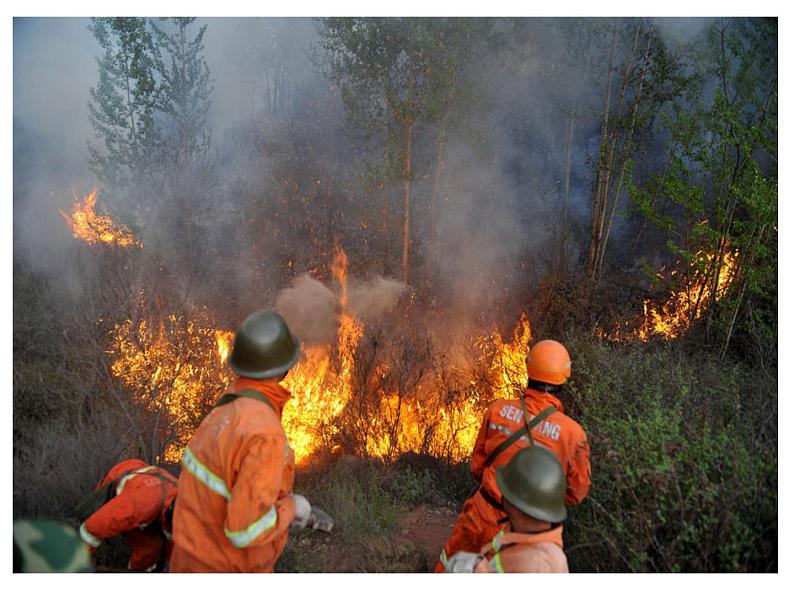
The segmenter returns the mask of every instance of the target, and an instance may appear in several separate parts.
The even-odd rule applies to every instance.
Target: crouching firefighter
[[[481,546],[493,538],[507,519],[502,504],[502,493],[496,481],[495,469],[505,464],[520,450],[535,444],[550,451],[558,460],[566,476],[565,504],[570,505],[579,503],[587,495],[590,485],[590,450],[587,436],[579,424],[564,414],[564,409],[556,394],[569,379],[571,372],[571,361],[565,346],[553,340],[544,340],[533,345],[526,359],[528,379],[527,388],[521,399],[511,400],[496,400],[488,408],[478,434],[470,461],[470,470],[479,483],[478,488],[464,503],[450,538],[442,551],[436,572],[444,572],[449,557],[459,551],[478,552]]]
[[[127,567],[135,571],[148,571],[163,570],[168,561],[171,549],[171,526],[174,502],[177,494],[177,479],[165,469],[149,465],[139,459],[129,459],[116,464],[97,485],[95,491],[86,497],[77,507],[75,512],[82,523],[78,532],[92,554],[104,539],[119,535],[128,543],[133,551]]]
[[[539,446],[533,446],[518,451],[506,466],[498,468],[495,473],[496,481],[502,493],[503,505],[509,519],[509,523],[476,553],[461,551],[450,557],[446,568],[447,572],[506,573],[568,573],[567,559],[562,548],[562,523],[567,516],[565,506],[566,478],[558,461],[550,452]]]
[[[290,527],[299,529],[309,525],[316,530],[331,531],[334,521],[323,511],[310,506],[305,497],[292,494],[295,471],[294,455],[281,424],[282,410],[292,394],[279,383],[299,358],[299,345],[280,316],[270,311],[258,311],[246,318],[237,332],[229,364],[238,377],[202,422],[184,451],[179,486],[180,496],[174,512],[174,547],[169,570],[173,572],[272,572],[286,544]]]

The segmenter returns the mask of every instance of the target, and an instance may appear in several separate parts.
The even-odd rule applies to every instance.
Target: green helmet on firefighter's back
[[[15,520],[13,524],[13,571],[27,573],[72,572],[91,571],[89,550],[73,529],[57,522],[41,520]]]
[[[556,457],[549,450],[537,445],[519,449],[507,464],[497,469],[495,473],[497,484],[505,500],[529,516],[538,520],[555,523],[564,521],[567,516],[565,505],[566,480],[564,472]]]
[[[285,373],[295,364],[300,354],[299,343],[292,334],[283,318],[274,312],[266,310],[262,310],[249,315],[242,323],[236,335],[233,349],[229,361],[230,366],[239,376],[258,379],[279,377]]]

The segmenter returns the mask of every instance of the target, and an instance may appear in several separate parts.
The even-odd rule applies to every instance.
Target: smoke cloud
[[[325,344],[333,342],[336,334],[337,325],[338,299],[335,294],[321,282],[315,279],[308,274],[304,274],[297,277],[290,286],[280,291],[275,303],[275,310],[284,317],[292,332],[301,342],[309,344]]]
[[[300,341],[308,345],[331,344],[335,342],[339,321],[339,315],[342,309],[338,295],[321,282],[308,274],[302,274],[295,279],[290,286],[280,291],[275,301],[275,310],[285,318],[291,330]],[[398,281],[377,276],[370,280],[362,281],[353,279],[349,280],[349,313],[366,326],[377,322],[394,309],[400,297],[406,290],[406,286]]]
[[[689,17],[685,18],[661,17],[651,19],[664,39],[668,47],[676,48],[693,42],[701,36],[714,19],[710,17],[702,18]]]
[[[384,316],[394,309],[402,295],[406,292],[407,288],[404,284],[396,280],[385,278],[377,275],[374,279],[364,281],[350,280],[349,295],[350,311],[366,325],[373,324],[379,321]]]
[[[154,217],[149,229],[135,230],[145,242],[144,255],[178,293],[224,312],[224,319],[240,318],[252,310],[250,295],[277,306],[304,343],[324,343],[334,339],[339,306],[336,294],[311,276],[324,247],[307,250],[334,237],[349,238],[351,264],[364,281],[350,280],[350,310],[368,325],[393,309],[407,289],[389,276],[399,276],[401,202],[399,181],[368,195],[363,189],[363,165],[382,162],[383,154],[367,153],[359,132],[346,117],[340,93],[308,59],[319,38],[312,19],[198,19],[192,30],[207,24],[204,53],[213,82],[208,128],[212,131],[215,184],[211,189],[201,187],[178,207],[162,199],[170,218]],[[586,229],[599,132],[597,115],[605,82],[567,54],[571,41],[548,19],[521,20],[524,31],[508,47],[479,49],[467,61],[459,79],[467,83],[446,123],[443,174],[436,209],[433,254],[423,254],[430,229],[430,200],[436,130],[429,126],[417,133],[411,207],[412,287],[419,288],[426,277],[433,285],[433,302],[462,322],[501,307],[514,296],[526,296],[550,266],[550,252],[563,228],[556,215],[564,201],[569,207],[570,229]],[[82,197],[97,183],[87,164],[87,140],[96,140],[88,119],[89,88],[98,84],[98,44],[88,29],[89,20],[68,18],[14,19],[14,259],[66,284],[80,284],[81,274],[74,262],[75,242],[58,210],[70,212],[73,189]],[[669,43],[692,40],[707,25],[708,19],[658,19],[656,23]],[[565,196],[566,146],[564,138],[571,109],[578,113],[571,152],[570,192]],[[390,218],[372,251],[361,238],[360,218],[374,224]],[[99,193],[97,209],[120,215],[123,199]],[[565,250],[574,266],[586,245],[579,241]],[[235,291],[212,294],[213,279],[221,279]],[[496,24],[506,31],[517,22],[505,19]],[[281,198],[274,188],[298,189]],[[432,257],[434,267],[426,273],[421,266]],[[134,228],[134,222],[118,217],[120,223]]]

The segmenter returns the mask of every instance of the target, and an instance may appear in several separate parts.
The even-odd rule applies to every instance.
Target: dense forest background
[[[305,345],[323,345],[335,337],[340,306],[333,262],[343,249],[351,282],[351,308],[367,326],[358,361],[387,361],[400,396],[414,396],[429,369],[451,371],[476,336],[510,333],[524,312],[536,338],[553,337],[567,344],[574,360],[574,382],[565,395],[566,407],[591,436],[594,488],[568,522],[565,547],[573,571],[777,571],[777,93],[777,19],[485,18],[190,19],[99,18],[95,19],[14,19],[14,210],[13,331],[14,515],[68,520],[72,505],[123,455],[164,458],[175,431],[164,429],[163,396],[175,391],[175,377],[141,385],[121,381],[107,338],[133,328],[130,341],[146,347],[145,321],[156,321],[174,337],[190,334],[188,321],[231,330],[253,309],[280,307]],[[333,501],[338,509],[379,505],[371,525],[341,532],[341,544],[364,550],[362,571],[424,571],[411,553],[367,537],[391,535],[394,512],[427,499],[458,505],[471,487],[460,460],[425,450],[406,460],[394,435],[386,456],[373,459],[345,429],[333,439],[366,470],[349,476],[350,460],[318,459],[301,481]],[[64,216],[95,187],[98,211],[125,225],[143,248],[93,245],[75,240]],[[213,377],[179,425],[192,429],[223,386]],[[359,369],[356,404],[370,403],[372,372]],[[451,377],[437,389],[452,406],[465,389]],[[216,341],[209,335],[181,345],[189,358]],[[311,570],[311,562],[288,550],[284,570]],[[372,413],[365,408],[343,413],[351,430]],[[654,327],[651,312],[666,324]]]

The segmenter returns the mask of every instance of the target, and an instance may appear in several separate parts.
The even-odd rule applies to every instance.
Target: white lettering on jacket
[[[499,413],[500,416],[506,419],[519,423],[521,422],[522,414],[521,410],[511,405],[504,405],[501,409]]]
[[[540,424],[535,427],[533,431],[546,436],[558,442],[560,436],[561,430],[560,425],[544,419]],[[522,423],[522,410],[506,403],[499,411],[499,416],[507,420],[518,423]]]

